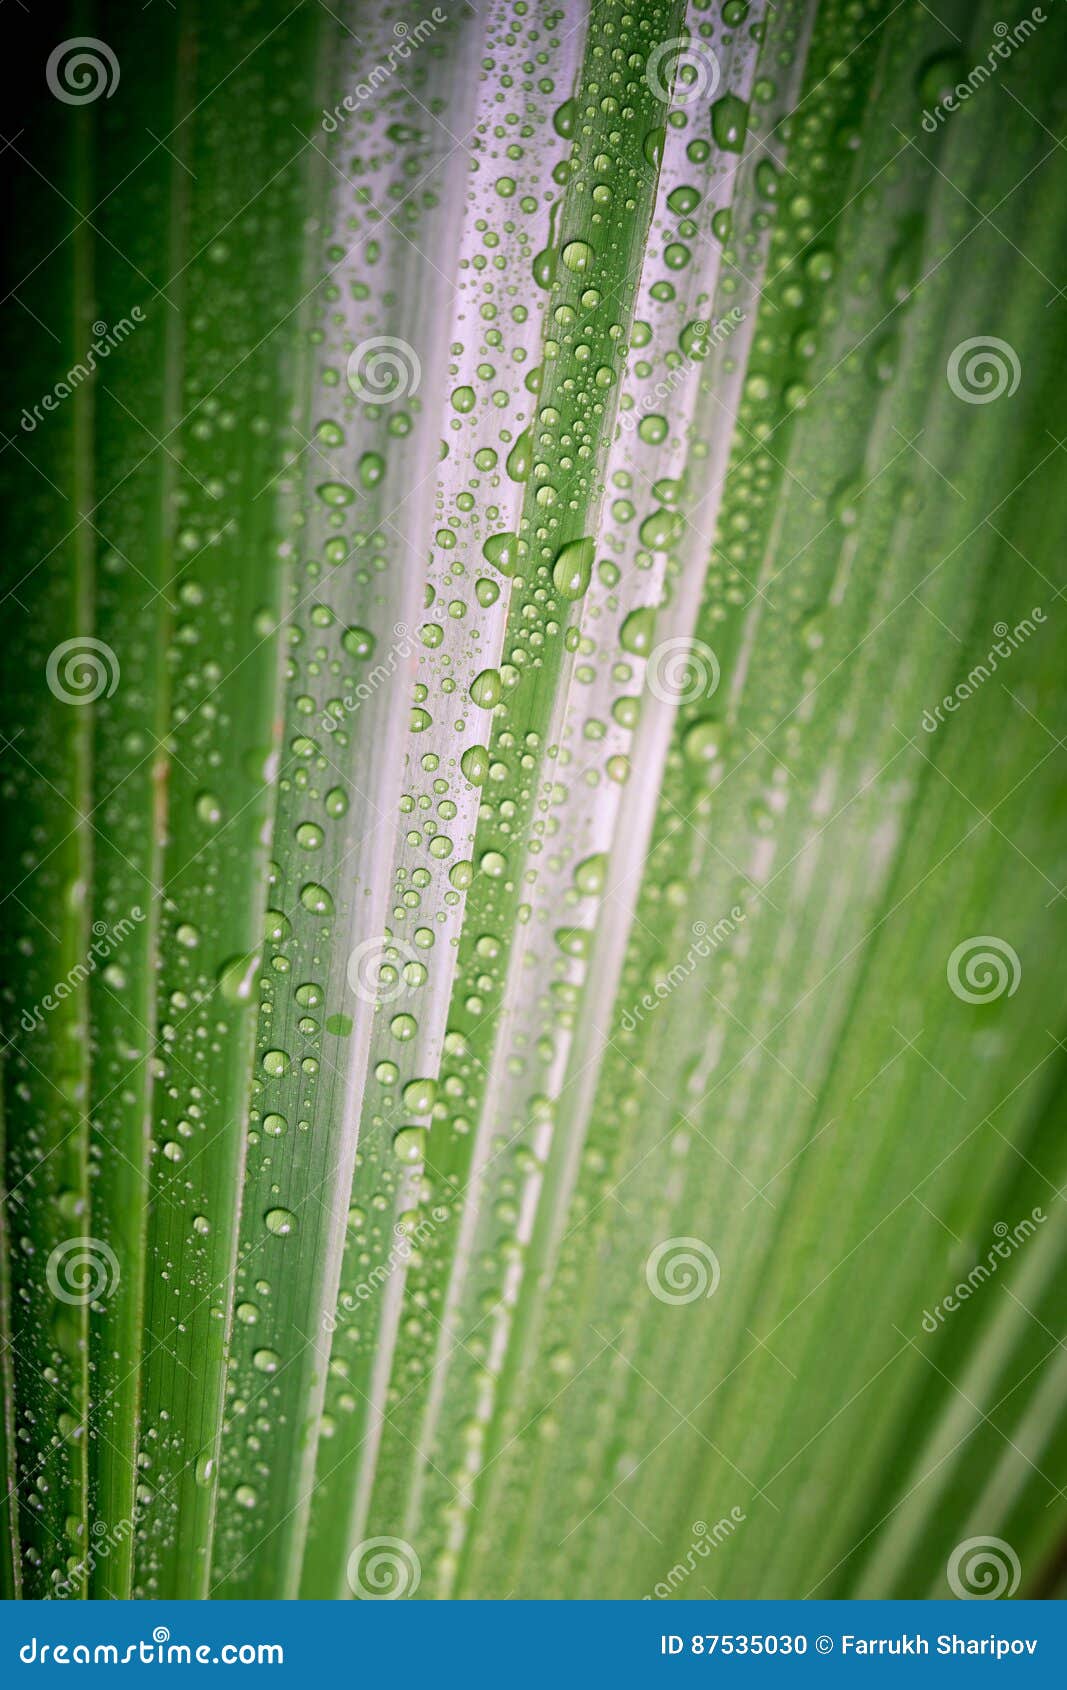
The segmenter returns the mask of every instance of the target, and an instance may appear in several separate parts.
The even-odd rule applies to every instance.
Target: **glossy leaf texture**
[[[983,0],[726,0],[424,6],[365,0],[155,8],[104,0],[35,17],[20,47],[28,74],[11,102],[4,296],[3,588],[9,660],[2,719],[4,826],[0,1595],[87,1597],[890,1597],[1061,1592],[1065,1513],[1063,1020],[1057,987],[1067,929],[1062,648],[1066,417],[1064,20],[1057,4],[1009,19]]]

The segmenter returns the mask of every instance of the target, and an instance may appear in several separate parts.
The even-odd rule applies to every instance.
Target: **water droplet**
[[[557,592],[564,598],[572,601],[581,598],[589,586],[595,553],[595,541],[591,538],[586,537],[571,541],[562,547],[553,565],[553,584]]]
[[[264,1220],[267,1230],[273,1235],[281,1237],[287,1237],[296,1230],[296,1217],[292,1212],[284,1208],[277,1207],[269,1210],[265,1213]]]
[[[235,956],[221,966],[216,977],[219,993],[226,1002],[236,1005],[242,1005],[251,1001],[260,964],[259,952]]]

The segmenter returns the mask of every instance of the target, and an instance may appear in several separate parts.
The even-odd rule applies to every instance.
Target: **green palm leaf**
[[[9,148],[19,243],[7,266],[4,595],[18,661],[4,704],[5,859],[0,1594],[36,1596],[910,1596],[958,1595],[988,1552],[1013,1592],[1051,1595],[1059,1587],[1064,1473],[1062,1036],[1055,992],[1063,919],[1062,454],[1063,36],[1058,7],[1005,23],[990,6],[801,0],[426,9],[363,0],[150,10],[111,1],[34,20]]]

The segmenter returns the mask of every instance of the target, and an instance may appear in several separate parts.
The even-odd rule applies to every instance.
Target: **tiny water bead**
[[[524,430],[517,439],[506,461],[506,469],[510,478],[519,483],[525,482],[529,475],[533,459],[531,430]]]
[[[722,724],[717,718],[707,718],[696,722],[686,730],[682,743],[683,754],[688,762],[699,767],[706,766],[716,761],[721,754],[722,740]]]
[[[587,857],[577,864],[574,873],[574,882],[577,890],[584,895],[596,895],[602,892],[606,883],[608,861],[607,854],[599,853]]]
[[[489,757],[487,749],[481,745],[472,745],[463,752],[460,761],[461,771],[474,787],[483,785],[489,771]]]
[[[495,669],[485,669],[476,676],[470,687],[470,697],[476,705],[488,709],[498,704],[502,695],[502,684],[500,672]]]
[[[375,648],[375,636],[367,629],[357,625],[350,625],[344,631],[341,641],[344,650],[354,657],[367,660],[373,653]]]
[[[619,635],[620,643],[625,651],[638,656],[647,656],[652,649],[656,619],[656,611],[650,607],[641,607],[629,613],[622,624]]]
[[[250,1002],[254,996],[255,984],[260,965],[260,956],[258,952],[234,957],[222,965],[216,977],[216,981],[220,995],[228,1004],[241,1005]]]
[[[425,1156],[426,1136],[424,1129],[416,1126],[403,1126],[395,1134],[393,1140],[393,1152],[398,1161],[406,1165],[412,1165],[421,1162]]]
[[[362,454],[359,463],[359,476],[362,484],[367,490],[371,490],[379,484],[385,472],[385,460],[380,453],[373,451],[367,451]]]
[[[567,243],[562,250],[561,259],[566,268],[574,273],[584,274],[591,270],[595,262],[595,254],[593,248],[587,241],[579,239]]]
[[[288,1209],[281,1207],[276,1207],[268,1210],[264,1216],[264,1223],[268,1232],[277,1237],[287,1237],[296,1230],[296,1216]]]
[[[320,483],[317,489],[318,496],[326,505],[335,508],[342,508],[350,505],[354,502],[356,495],[354,489],[345,483],[334,481]]]
[[[334,906],[332,897],[326,888],[315,882],[310,882],[305,884],[300,893],[300,901],[304,908],[314,914],[329,916],[334,913]]]
[[[711,116],[712,135],[716,145],[723,151],[739,153],[743,149],[749,114],[747,104],[734,94],[726,94],[713,104]]]
[[[410,1113],[414,1115],[428,1114],[433,1108],[437,1094],[437,1082],[431,1078],[419,1078],[411,1081],[404,1087],[402,1095],[404,1107]]]
[[[553,567],[553,585],[562,597],[568,600],[577,600],[583,596],[590,583],[595,552],[595,540],[586,537],[569,542],[560,550]]]
[[[488,537],[483,546],[483,556],[507,578],[516,574],[524,547],[518,536],[512,531],[504,531]]]

